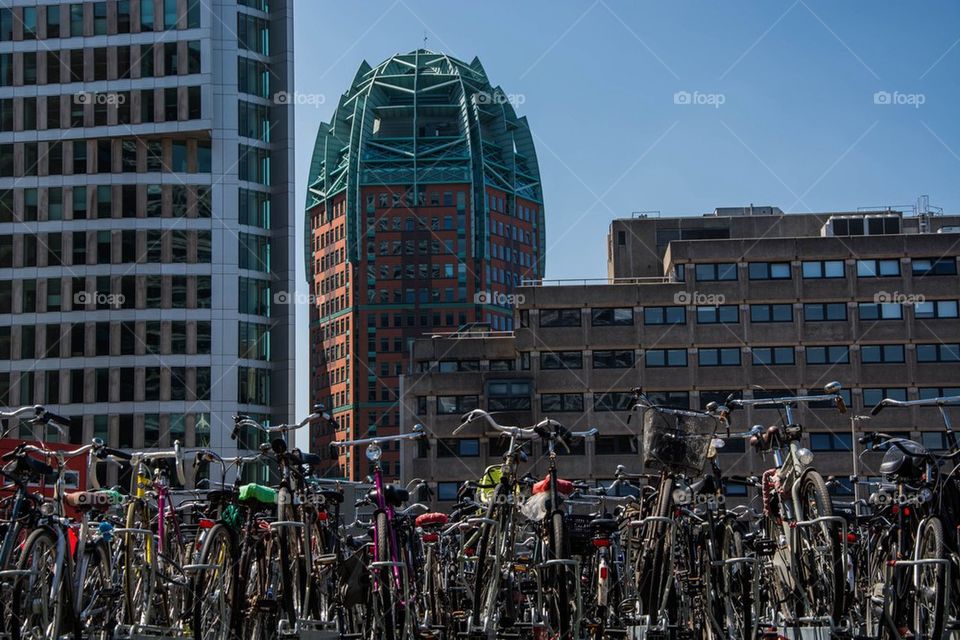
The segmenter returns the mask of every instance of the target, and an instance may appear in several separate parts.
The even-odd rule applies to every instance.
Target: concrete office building
[[[293,113],[275,94],[292,91],[292,0],[120,0],[69,2],[13,0],[0,7],[0,405],[43,404],[60,414],[76,417],[66,439],[79,443],[98,436],[119,447],[167,446],[176,438],[188,446],[211,445],[229,452],[235,445],[229,437],[234,413],[246,412],[268,420],[285,421],[293,415],[293,307],[274,303],[273,292],[293,290]]]
[[[404,475],[436,481],[440,500],[450,500],[463,477],[478,477],[486,465],[498,462],[499,445],[478,430],[450,436],[462,412],[475,406],[500,411],[503,423],[526,425],[549,415],[574,430],[596,425],[602,433],[580,451],[596,455],[564,457],[560,462],[563,475],[609,481],[618,463],[636,469],[639,421],[626,422],[630,388],[639,386],[658,401],[697,409],[740,389],[747,398],[801,392],[817,393],[829,380],[841,381],[850,411],[842,416],[830,408],[811,408],[797,413],[806,430],[805,445],[817,452],[817,464],[826,474],[849,475],[851,462],[850,416],[864,413],[884,396],[908,399],[960,393],[960,281],[957,264],[960,247],[960,216],[904,215],[895,211],[787,215],[772,207],[719,210],[703,217],[618,219],[610,223],[608,280],[594,284],[534,282],[518,288],[517,328],[514,332],[460,333],[419,340],[414,346],[410,371],[404,378],[404,425],[422,422],[436,435],[434,448],[406,448]],[[888,410],[858,428],[908,433],[933,448],[943,447],[937,409]],[[732,473],[760,472],[769,464],[739,442],[728,442],[721,454],[721,465]],[[736,424],[744,430],[757,423],[772,424],[777,417],[772,409],[735,413]],[[531,470],[542,475],[546,467],[535,444]],[[876,454],[867,455],[868,466],[877,462]],[[836,490],[850,491],[846,482]]]
[[[318,131],[311,168],[306,213],[306,275],[315,300],[310,315],[310,397],[332,409],[341,431],[318,433],[313,447],[322,449],[329,441],[395,433],[399,424],[399,380],[413,339],[441,328],[449,330],[479,321],[499,329],[512,329],[514,318],[509,296],[522,279],[543,277],[544,210],[537,159],[528,122],[515,114],[513,97],[491,83],[479,60],[465,62],[441,53],[419,50],[394,56],[373,67],[364,61],[330,121]],[[370,469],[361,452],[345,452],[328,470],[328,475],[363,478]],[[383,454],[383,468],[388,477],[399,475],[399,453],[392,448]]]

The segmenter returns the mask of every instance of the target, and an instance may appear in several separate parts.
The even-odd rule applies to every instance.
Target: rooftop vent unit
[[[901,214],[894,212],[875,215],[847,215],[830,217],[821,229],[820,235],[824,237],[839,236],[863,236],[896,235],[901,234]]]
[[[717,207],[712,214],[705,214],[719,217],[761,216],[783,215],[783,211],[779,207],[771,206],[757,206],[751,205],[744,207]]]

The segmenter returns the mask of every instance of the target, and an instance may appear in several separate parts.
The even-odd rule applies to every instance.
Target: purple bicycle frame
[[[376,491],[377,510],[386,513],[389,532],[390,556],[389,561],[396,563],[400,562],[398,553],[399,545],[395,529],[391,525],[395,515],[394,508],[385,500],[383,477],[379,462],[374,467],[374,484]],[[403,585],[399,567],[395,565],[392,569],[395,584],[400,593],[403,593]],[[374,562],[387,561],[379,556],[379,549],[374,543]],[[376,518],[374,518],[374,540],[379,540]]]
[[[155,483],[154,487],[157,492],[158,516],[157,530],[158,536],[159,549],[163,550],[166,546],[166,537],[165,512],[169,496],[169,491],[166,485],[162,483]],[[178,544],[182,543],[181,533],[177,516],[171,501],[171,512],[175,538]]]

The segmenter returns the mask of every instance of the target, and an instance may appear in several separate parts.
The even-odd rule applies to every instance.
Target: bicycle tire
[[[566,640],[572,636],[571,627],[571,611],[567,581],[568,573],[566,566],[558,565],[553,573],[556,595],[555,612],[557,616],[555,628],[559,634],[560,640]],[[551,559],[564,560],[569,559],[569,551],[567,547],[567,540],[563,512],[555,511],[551,516]]]
[[[486,521],[481,527],[479,540],[476,547],[474,584],[471,621],[472,625],[478,625],[487,590],[485,574],[487,556],[489,552],[491,533],[493,526]],[[486,511],[485,516],[487,520],[494,520],[496,506],[499,502],[499,497],[502,491],[501,486],[497,485]]]
[[[156,550],[153,535],[140,535],[126,532],[123,536],[123,564],[122,571],[123,599],[124,609],[122,617],[124,624],[138,624],[150,608],[154,586],[153,568],[150,562],[157,563]],[[135,501],[129,505],[124,526],[129,529],[151,530],[151,523],[145,503]],[[146,620],[147,625],[152,620]]]
[[[874,541],[871,546],[873,550],[868,561],[868,583],[866,591],[863,595],[865,602],[865,633],[868,637],[883,640],[900,640],[897,628],[902,612],[902,603],[897,594],[897,573],[889,562],[897,558],[895,533],[890,532],[878,540]]]
[[[77,632],[81,633],[83,629],[87,629],[88,637],[100,640],[105,640],[112,637],[115,618],[113,614],[113,603],[108,594],[112,593],[113,585],[109,545],[105,541],[101,540],[95,544],[86,548],[83,560],[84,566],[81,572],[82,578],[80,597],[80,609],[75,621],[78,626]]]
[[[744,557],[742,533],[730,523],[727,523],[722,531],[722,543],[721,556],[723,563],[722,574],[724,622],[728,637],[734,640],[748,640],[753,637],[752,630],[752,578],[749,563],[727,563],[731,559]]]
[[[238,623],[242,630],[240,637],[250,640],[266,639],[275,636],[277,628],[277,616],[275,594],[270,594],[271,582],[270,570],[272,547],[271,541],[253,537],[244,537],[240,551],[240,570],[237,590],[238,606],[242,608],[241,617]],[[256,527],[255,519],[252,524]]]
[[[800,588],[805,591],[807,602],[813,607],[805,613],[809,616],[829,615],[835,622],[839,621],[844,612],[845,571],[839,527],[834,522],[826,522],[819,525],[797,528],[798,546],[793,551],[793,557],[800,574],[801,583]],[[823,477],[816,470],[808,470],[800,479],[800,501],[796,512],[799,520],[808,521],[816,518],[833,516],[832,502]],[[821,556],[810,551],[817,548],[828,548],[827,556]],[[802,548],[805,539],[808,543],[806,549]]]
[[[0,570],[7,570],[16,568],[17,560],[15,549],[22,548],[32,529],[16,521],[10,521],[3,524],[8,528],[3,529],[3,534],[0,538],[0,545],[10,536],[11,544],[9,554],[4,563],[0,566]],[[5,588],[0,591],[0,638],[8,633],[11,618],[12,594]]]
[[[394,576],[392,567],[379,569],[378,599],[382,621],[382,631],[384,640],[393,640],[396,636],[396,630],[393,591]],[[375,517],[377,558],[378,563],[391,561],[391,551],[389,521],[386,511],[378,511]]]
[[[236,567],[233,537],[226,525],[218,523],[207,532],[198,561],[202,565],[216,565],[216,569],[206,569],[198,571],[193,578],[192,629],[195,637],[207,637],[226,638],[236,630],[235,602],[236,584]],[[213,616],[219,612],[219,619]]]
[[[27,539],[16,566],[19,571],[30,571],[30,575],[18,576],[13,590],[10,625],[10,640],[20,640],[23,636],[24,627],[31,630],[40,629],[46,637],[55,638],[60,636],[64,616],[63,611],[64,599],[61,593],[54,602],[50,602],[49,597],[55,570],[57,538],[53,531],[45,527],[34,530]],[[34,637],[32,631],[28,637]],[[36,596],[31,595],[36,589]]]
[[[914,625],[917,636],[923,640],[939,640],[943,635],[946,605],[945,596],[946,571],[941,565],[917,565],[913,571],[916,594],[914,602]],[[946,560],[943,524],[939,518],[935,516],[923,521],[919,527],[914,556],[914,560]]]

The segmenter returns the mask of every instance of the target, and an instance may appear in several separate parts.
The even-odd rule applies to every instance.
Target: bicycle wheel
[[[308,512],[309,517],[305,518],[307,525],[305,532],[305,540],[309,541],[311,564],[306,573],[306,582],[310,587],[311,591],[308,614],[312,619],[329,622],[335,620],[336,594],[336,556],[332,551],[332,546],[329,540],[330,532],[316,522],[316,513]]]
[[[376,604],[375,608],[382,625],[380,629],[373,627],[374,637],[381,637],[385,640],[392,640],[396,637],[397,623],[394,608],[395,601],[393,591],[393,585],[395,580],[393,567],[378,569],[376,579],[375,588],[376,592],[374,600]],[[375,516],[377,562],[387,562],[393,560],[391,552],[389,522],[386,512],[380,511]]]
[[[0,566],[0,570],[8,570],[16,568],[18,557],[18,550],[22,549],[26,539],[31,532],[30,528],[17,521],[11,521],[0,524],[0,544],[8,543],[9,552],[4,562]],[[12,584],[5,580],[0,587],[0,637],[5,637],[9,630],[12,613]]]
[[[10,637],[14,640],[21,640],[59,637],[63,620],[64,599],[62,591],[55,595],[51,594],[54,576],[57,571],[57,539],[54,533],[46,527],[33,531],[27,539],[23,550],[17,563],[17,571],[29,571],[29,574],[18,576],[13,590],[10,625]]]
[[[217,524],[207,532],[199,558],[199,564],[211,567],[200,571],[194,576],[192,589],[193,593],[192,630],[195,637],[227,638],[234,629],[235,593],[236,579],[232,536],[224,524]]]
[[[494,525],[488,522],[481,525],[480,535],[476,548],[473,593],[471,624],[477,627],[484,626],[481,618],[490,615],[491,611],[485,609],[485,605],[489,591],[498,591],[498,584],[487,584],[491,580],[495,581],[500,578],[487,568],[488,556],[491,556],[490,548]],[[502,491],[498,485],[487,508],[485,516],[488,520],[498,521],[500,515],[495,511]]]
[[[122,538],[123,550],[123,622],[127,624],[152,624],[151,613],[154,588],[154,579],[157,560],[154,539],[151,534],[130,533],[124,533]],[[125,528],[145,531],[151,531],[151,521],[147,505],[137,500],[128,506]]]
[[[262,535],[244,537],[240,554],[241,559],[237,585],[238,593],[242,594],[240,626],[242,630],[241,638],[253,640],[260,640],[276,637],[278,622],[278,607],[275,588],[279,579],[274,574],[272,569],[274,561],[271,557],[273,546],[272,541]],[[257,526],[257,522],[253,521],[253,526]]]
[[[865,601],[865,636],[882,640],[899,640],[900,635],[897,630],[902,612],[902,603],[906,598],[906,593],[898,593],[898,586],[906,583],[902,571],[896,572],[889,562],[897,558],[895,534],[891,533],[873,541],[867,571]]]
[[[914,568],[913,576],[916,593],[914,605],[914,624],[917,640],[939,640],[943,634],[946,604],[945,599],[946,574],[950,569],[940,564],[920,564]],[[921,524],[917,539],[914,561],[937,561],[946,559],[944,544],[944,534],[942,522],[939,518],[933,517],[926,520]]]
[[[551,589],[555,599],[550,609],[552,628],[559,633],[560,640],[565,640],[572,637],[572,610],[569,599],[568,568],[562,565],[556,565],[553,571],[547,572],[551,578]],[[551,515],[550,526],[550,559],[557,560],[565,560],[569,558],[569,553],[563,512],[556,511]]]
[[[115,620],[113,616],[114,604],[111,594],[113,587],[109,545],[102,541],[86,549],[82,559],[81,574],[80,608],[78,618],[78,624],[87,631],[88,637],[104,640],[111,637]]]
[[[811,526],[797,527],[797,548],[793,550],[793,557],[807,605],[807,615],[813,617],[829,616],[837,623],[843,614],[843,599],[845,580],[845,572],[842,545],[840,538],[840,527],[831,521]],[[824,480],[818,472],[810,470],[801,478],[797,514],[799,520],[808,521],[833,515],[832,503]]]
[[[722,596],[723,620],[728,637],[734,640],[749,640],[752,636],[752,576],[751,565],[746,562],[728,562],[732,560],[745,557],[741,532],[728,522],[721,533],[722,584],[723,592]]]

